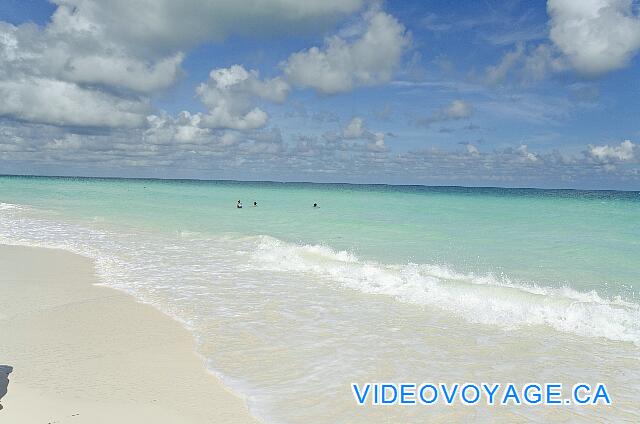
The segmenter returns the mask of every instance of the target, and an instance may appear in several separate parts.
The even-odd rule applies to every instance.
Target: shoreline
[[[62,250],[31,247],[0,245],[0,320],[3,330],[0,346],[1,383],[0,394],[7,391],[0,399],[0,417],[12,422],[31,423],[49,422],[194,423],[256,423],[260,421],[250,415],[246,403],[229,389],[205,366],[203,358],[195,352],[193,336],[178,322],[149,305],[142,304],[124,292],[100,285],[91,259]],[[4,376],[8,370],[8,386]]]

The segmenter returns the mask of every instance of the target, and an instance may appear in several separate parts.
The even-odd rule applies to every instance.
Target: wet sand
[[[93,285],[97,282],[92,263],[89,259],[60,250],[0,245],[0,379],[0,421],[16,423],[178,423],[248,423],[258,422],[249,414],[244,400],[228,391],[217,378],[206,371],[202,359],[194,353],[194,338],[178,323],[148,305],[138,303],[128,295],[112,289]]]

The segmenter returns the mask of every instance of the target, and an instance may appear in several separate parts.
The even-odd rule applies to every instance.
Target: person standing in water
[[[236,204],[237,209],[241,209],[243,206],[240,200],[238,200],[237,205]]]
[[[253,203],[253,207],[257,207],[257,203],[255,200]]]
[[[317,208],[318,206],[317,202],[316,204],[315,202],[313,205],[314,208]]]

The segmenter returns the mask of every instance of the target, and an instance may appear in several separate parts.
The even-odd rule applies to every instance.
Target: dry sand
[[[212,375],[206,372],[202,359],[195,354],[193,338],[181,325],[153,308],[136,302],[132,297],[113,289],[91,285],[96,282],[92,261],[65,251],[0,245],[0,405],[0,423],[248,423],[257,422],[249,414],[243,400],[230,392]]]

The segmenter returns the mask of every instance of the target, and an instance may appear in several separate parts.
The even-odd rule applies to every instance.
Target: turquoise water
[[[33,205],[79,219],[103,218],[106,223],[129,225],[165,232],[191,231],[211,234],[268,235],[290,242],[326,245],[339,250],[348,250],[363,258],[389,263],[438,263],[465,272],[505,274],[513,278],[534,283],[560,285],[635,298],[640,282],[640,192],[623,192],[482,188],[274,183],[245,183],[233,182],[44,178],[5,178],[0,179],[0,197],[4,202]],[[237,199],[243,200],[245,208],[239,212],[233,207]],[[254,200],[260,204],[256,209],[250,207]],[[317,202],[320,209],[310,207]]]
[[[379,416],[353,407],[348,382],[428,378],[538,381],[552,369],[569,383],[597,377],[618,388],[618,398],[632,406],[613,411],[623,418],[638,418],[638,386],[617,374],[640,376],[638,348],[640,344],[640,192],[239,182],[13,177],[0,177],[0,242],[64,248],[94,258],[103,281],[161,309],[185,324],[197,336],[199,351],[208,361],[210,368],[247,397],[253,412],[271,422],[379,422],[425,418],[420,410],[390,410]],[[501,411],[504,419],[541,419],[538,413]],[[585,411],[557,410],[558,419],[574,419]],[[473,418],[483,422],[496,418],[482,409],[475,409]],[[492,346],[511,359],[497,367]],[[436,363],[442,371],[426,370],[424,365]],[[238,198],[246,205],[241,211],[234,208]],[[532,356],[517,355],[525,345]],[[592,409],[593,418],[606,413]],[[444,420],[451,412],[437,411]]]

